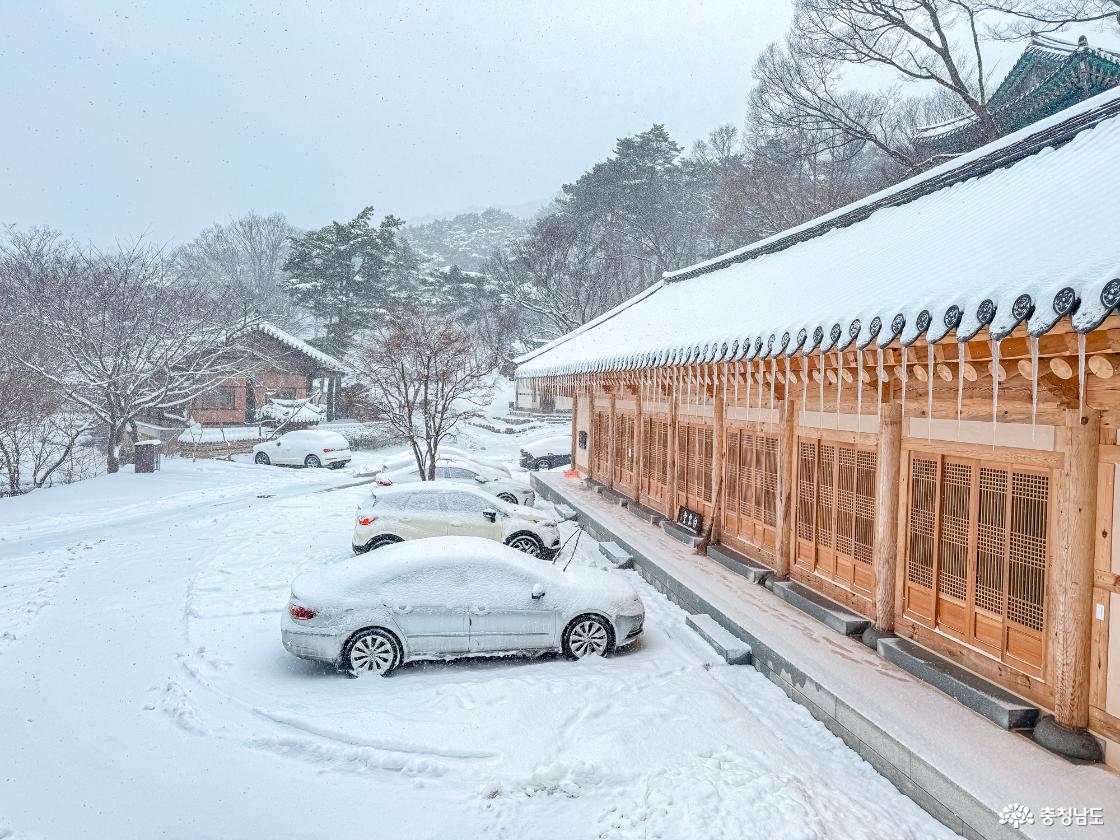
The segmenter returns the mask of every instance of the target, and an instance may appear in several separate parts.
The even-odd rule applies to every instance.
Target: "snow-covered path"
[[[367,491],[351,474],[167,461],[159,476],[122,475],[0,503],[0,745],[0,838],[252,838],[270,836],[388,837],[406,830],[411,837],[606,838],[914,838],[952,837],[751,668],[725,666],[684,626],[683,613],[633,576],[647,606],[647,633],[640,647],[619,656],[576,663],[553,657],[407,666],[388,679],[349,680],[288,655],[279,644],[278,622],[292,576],[303,567],[352,560],[348,541],[354,506]],[[595,544],[584,536],[575,562],[596,563]],[[508,457],[518,441],[492,436]]]

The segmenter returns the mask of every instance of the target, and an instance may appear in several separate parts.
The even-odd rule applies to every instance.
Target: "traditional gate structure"
[[[1091,731],[1120,755],[1120,669],[1108,663],[1120,661],[1120,540],[1113,539],[1113,510],[1120,510],[1120,275],[1120,92],[1114,91],[789,232],[671,274],[615,311],[519,360],[518,376],[574,399],[573,429],[591,442],[576,453],[575,468],[673,519],[683,509],[701,514],[708,537],[872,619],[877,634],[899,634],[1048,709],[1062,731]]]

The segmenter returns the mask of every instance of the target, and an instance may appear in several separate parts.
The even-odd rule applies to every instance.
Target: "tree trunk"
[[[119,439],[122,427],[115,422],[109,424],[108,438],[106,447],[107,463],[107,474],[114,474],[118,472],[120,468],[118,453],[118,447]]]

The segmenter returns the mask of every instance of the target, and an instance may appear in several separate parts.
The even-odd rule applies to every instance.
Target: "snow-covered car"
[[[451,535],[482,537],[497,541],[533,556],[551,559],[560,548],[560,535],[555,519],[535,509],[505,502],[485,491],[463,483],[438,480],[389,486],[375,490],[357,507],[352,544],[354,554],[360,554],[406,540]]]
[[[532,506],[535,500],[535,493],[523,484],[504,477],[499,477],[489,472],[485,472],[465,462],[452,459],[439,459],[436,465],[435,474],[436,479],[474,484],[489,493],[510,504]],[[422,478],[414,461],[400,468],[376,473],[379,483],[387,481],[394,485],[421,482]]]
[[[292,584],[291,597],[280,626],[284,647],[295,656],[334,664],[352,675],[387,674],[404,662],[466,656],[559,651],[572,658],[606,653],[634,642],[642,632],[645,608],[631,584],[616,572],[578,567],[564,569],[540,562],[499,543],[479,538],[446,537],[400,543],[386,548],[376,564],[353,559],[298,576]]]
[[[324,466],[338,469],[351,461],[350,445],[346,438],[337,433],[323,430],[308,429],[285,433],[272,440],[261,442],[253,447],[252,452],[255,463],[265,465],[271,464],[317,468]]]
[[[570,465],[572,461],[571,442],[571,435],[562,435],[542,439],[526,444],[520,451],[520,464],[523,468],[531,470],[546,470],[561,466]]]
[[[494,477],[503,477],[507,478],[511,476],[509,468],[491,459],[450,446],[440,446],[437,455],[437,461],[457,460],[474,468],[482,474],[494,474]],[[392,471],[415,464],[415,457],[410,451],[383,461],[382,471]]]

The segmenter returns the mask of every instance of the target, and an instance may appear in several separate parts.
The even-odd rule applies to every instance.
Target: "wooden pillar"
[[[1066,445],[1064,465],[1059,475],[1056,497],[1057,525],[1051,550],[1049,621],[1051,628],[1051,659],[1053,670],[1055,722],[1067,729],[1085,729],[1088,725],[1093,571],[1100,433],[1100,414],[1087,408],[1083,418],[1076,409],[1066,409],[1062,436]]]
[[[643,397],[644,387],[640,381],[635,391],[635,406],[636,404],[633,444],[635,448],[635,456],[633,461],[634,473],[633,499],[640,504],[642,499],[641,491],[642,481],[642,474],[645,458],[645,443],[643,433]]]
[[[881,634],[888,634],[894,631],[898,541],[898,514],[902,427],[902,411],[900,403],[886,402],[881,405],[876,460],[875,527],[873,549],[873,566],[875,577],[875,604],[874,627]]]
[[[726,457],[726,438],[725,409],[726,382],[720,379],[718,367],[713,366],[713,373],[715,384],[713,388],[713,457],[711,475],[712,498],[711,523],[704,546],[720,541],[722,521],[721,512],[723,507],[722,500],[726,495],[723,488],[724,468]]]
[[[665,514],[671,518],[675,518],[677,511],[677,485],[678,433],[679,398],[677,387],[676,370],[669,369],[670,376],[667,397],[669,417],[668,424],[668,436],[666,500]]]
[[[579,414],[578,409],[578,392],[574,387],[571,391],[571,409],[572,415],[570,440],[571,454],[571,462],[569,469],[573,470],[578,469],[578,418]]]
[[[617,436],[616,394],[612,388],[609,398],[609,412],[608,435],[609,439],[608,452],[607,478],[605,482],[609,488],[614,488],[617,457]]]
[[[788,578],[792,562],[794,541],[793,537],[794,463],[795,455],[796,401],[788,399],[788,387],[779,406],[778,431],[778,471],[776,537],[774,568],[776,577],[780,579]]]

